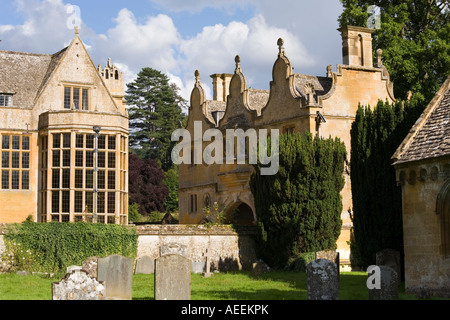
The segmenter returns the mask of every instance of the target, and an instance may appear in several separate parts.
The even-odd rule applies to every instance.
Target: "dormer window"
[[[10,94],[0,94],[0,106],[12,106],[12,95]]]
[[[89,88],[72,87],[66,86],[64,88],[64,109],[83,110],[89,110]]]

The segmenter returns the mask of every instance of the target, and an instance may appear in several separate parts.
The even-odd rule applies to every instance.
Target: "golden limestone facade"
[[[279,53],[274,65],[269,90],[248,89],[239,56],[236,57],[236,68],[233,74],[224,73],[212,75],[214,92],[212,100],[206,100],[198,71],[196,71],[196,82],[191,94],[188,122],[186,128],[195,142],[202,143],[203,149],[212,142],[205,141],[200,142],[205,131],[212,128],[216,128],[222,131],[224,137],[227,129],[270,129],[278,129],[280,134],[292,132],[310,132],[325,138],[338,137],[342,140],[350,152],[350,130],[359,104],[375,106],[379,100],[393,102],[394,98],[389,76],[381,61],[381,51],[377,51],[377,61],[374,67],[372,52],[372,29],[356,27],[346,27],[338,30],[342,33],[343,47],[343,64],[339,64],[336,71],[332,71],[332,66],[327,66],[325,76],[312,76],[293,72],[293,67],[283,47],[283,39],[278,40]],[[254,224],[256,220],[253,197],[249,185],[249,180],[253,167],[249,165],[228,164],[181,164],[179,168],[179,202],[180,224],[200,223],[204,216],[203,208],[210,207],[216,202],[222,207],[226,216],[233,219],[235,223]],[[343,204],[342,218],[343,222],[342,232],[337,244],[343,262],[348,260],[350,255],[349,245],[351,224],[349,212],[352,208],[352,202],[350,178],[347,169],[345,186],[342,192]],[[195,133],[193,128],[201,122],[201,134]],[[194,151],[192,157],[197,158],[203,155]]]
[[[58,221],[62,222],[83,221],[94,219],[99,223],[118,224],[128,224],[128,206],[128,118],[123,100],[124,96],[124,83],[123,74],[109,60],[105,68],[95,67],[77,31],[68,47],[52,55],[4,51],[0,51],[0,142],[2,163],[0,169],[0,223],[22,222],[31,215],[33,221],[42,222]]]

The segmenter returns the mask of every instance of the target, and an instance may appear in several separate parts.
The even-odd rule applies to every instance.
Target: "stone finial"
[[[284,46],[284,40],[281,38],[279,38],[277,42],[277,44],[279,48],[279,56],[285,55],[284,54],[284,49],[283,44]]]
[[[240,62],[241,64],[241,59],[239,55],[236,55],[235,60],[236,66],[235,73],[238,72],[242,71],[241,70],[241,67]]]
[[[200,82],[200,72],[197,70],[195,70],[194,74],[196,82],[196,84],[199,84]]]
[[[108,58],[107,63],[107,65],[110,69],[112,67],[111,58]]]
[[[332,77],[332,65],[328,65],[327,68],[327,77],[330,78]]]
[[[377,60],[377,67],[380,68],[381,68],[383,64],[382,61],[382,49],[378,49],[376,50]]]
[[[79,35],[79,26],[75,26],[74,28],[75,32],[75,35]]]

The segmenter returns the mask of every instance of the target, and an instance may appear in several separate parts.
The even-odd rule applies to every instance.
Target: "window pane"
[[[70,188],[70,169],[63,169],[62,174],[62,188],[63,188],[67,189]]]
[[[78,110],[80,107],[80,88],[73,88],[73,101],[74,109]]]
[[[62,191],[62,212],[65,213],[69,213],[70,205],[70,192],[68,191]]]
[[[98,174],[97,181],[97,188],[100,189],[105,189],[105,171],[98,171],[97,176]]]
[[[101,134],[98,138],[98,149],[105,149],[106,145],[106,136],[102,135]]]
[[[97,209],[98,213],[105,213],[105,192],[99,192],[98,195],[98,202],[97,200],[98,205]]]
[[[94,167],[93,155],[93,151],[86,151],[86,162],[85,166],[88,167]]]
[[[2,149],[9,149],[10,147],[9,148],[10,140],[10,136],[5,135],[3,136],[2,137]]]
[[[116,156],[114,152],[108,152],[108,168],[113,168],[117,167],[115,165],[115,156]]]
[[[98,158],[97,162],[98,167],[103,168],[105,168],[105,152],[98,152]]]
[[[86,148],[88,148],[93,149],[94,147],[94,135],[86,135]]]
[[[83,148],[84,146],[83,139],[84,141],[84,135],[80,134],[77,134],[76,137],[76,148]]]
[[[12,158],[11,160],[12,164],[12,168],[19,168],[20,162],[20,153],[18,152],[12,152]]]
[[[12,171],[11,188],[11,189],[15,190],[19,189],[19,171]]]
[[[70,109],[71,107],[71,88],[69,87],[65,87],[64,90],[64,108],[66,109]]]
[[[82,92],[82,104],[83,110],[88,110],[89,108],[89,102],[88,89],[83,89]]]
[[[58,169],[53,169],[52,172],[52,188],[60,188],[60,170]]]
[[[70,158],[71,152],[70,150],[63,150],[63,166],[66,167],[70,166],[71,160],[71,156]]]
[[[30,143],[29,142],[29,137],[25,136],[23,136],[22,139],[22,150],[29,150]]]
[[[28,190],[29,188],[29,172],[27,171],[22,171],[22,190]]]
[[[116,148],[116,137],[114,136],[108,136],[108,149],[113,150]]]
[[[21,149],[20,148],[20,136],[13,136],[12,139],[12,149],[17,150]]]
[[[86,199],[85,200],[85,207],[86,213],[92,213],[93,211],[93,192],[86,192],[85,195]]]
[[[2,171],[2,189],[9,189],[9,171]]]
[[[64,133],[63,136],[63,148],[70,148],[71,146],[71,134],[69,133]]]
[[[76,156],[75,165],[78,167],[83,167],[83,151],[76,151]]]
[[[52,194],[52,212],[55,213],[59,212],[59,191],[53,191]]]
[[[113,190],[115,189],[115,171],[108,171],[108,189]]]
[[[74,207],[75,213],[82,213],[83,211],[83,205],[82,200],[83,192],[79,191],[76,191],[75,194],[75,204],[74,202],[75,208]]]
[[[60,139],[60,134],[55,134],[51,135],[53,136],[53,148],[60,148],[60,143],[61,137]]]
[[[93,170],[86,170],[85,188],[93,188]]]
[[[9,168],[9,152],[2,152],[2,168]]]
[[[77,169],[76,171],[75,169],[75,188],[81,189],[82,187],[83,189],[83,170],[81,170]]]
[[[22,168],[27,169],[29,168],[29,153],[27,152],[23,152],[22,155]]]
[[[60,151],[58,150],[54,150],[52,153],[53,157],[52,164],[53,167],[59,167],[60,165]]]
[[[115,193],[113,192],[108,192],[108,213],[115,213]]]

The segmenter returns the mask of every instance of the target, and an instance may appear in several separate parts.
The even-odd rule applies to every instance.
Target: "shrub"
[[[4,237],[6,250],[3,256],[10,257],[11,264],[8,268],[12,271],[18,270],[46,272],[55,272],[64,271],[69,265],[79,265],[87,258],[91,256],[101,257],[116,254],[134,258],[137,253],[137,235],[135,230],[119,225],[109,225],[78,222],[76,223],[48,223],[44,224],[32,223],[15,224],[10,226],[8,233]]]

